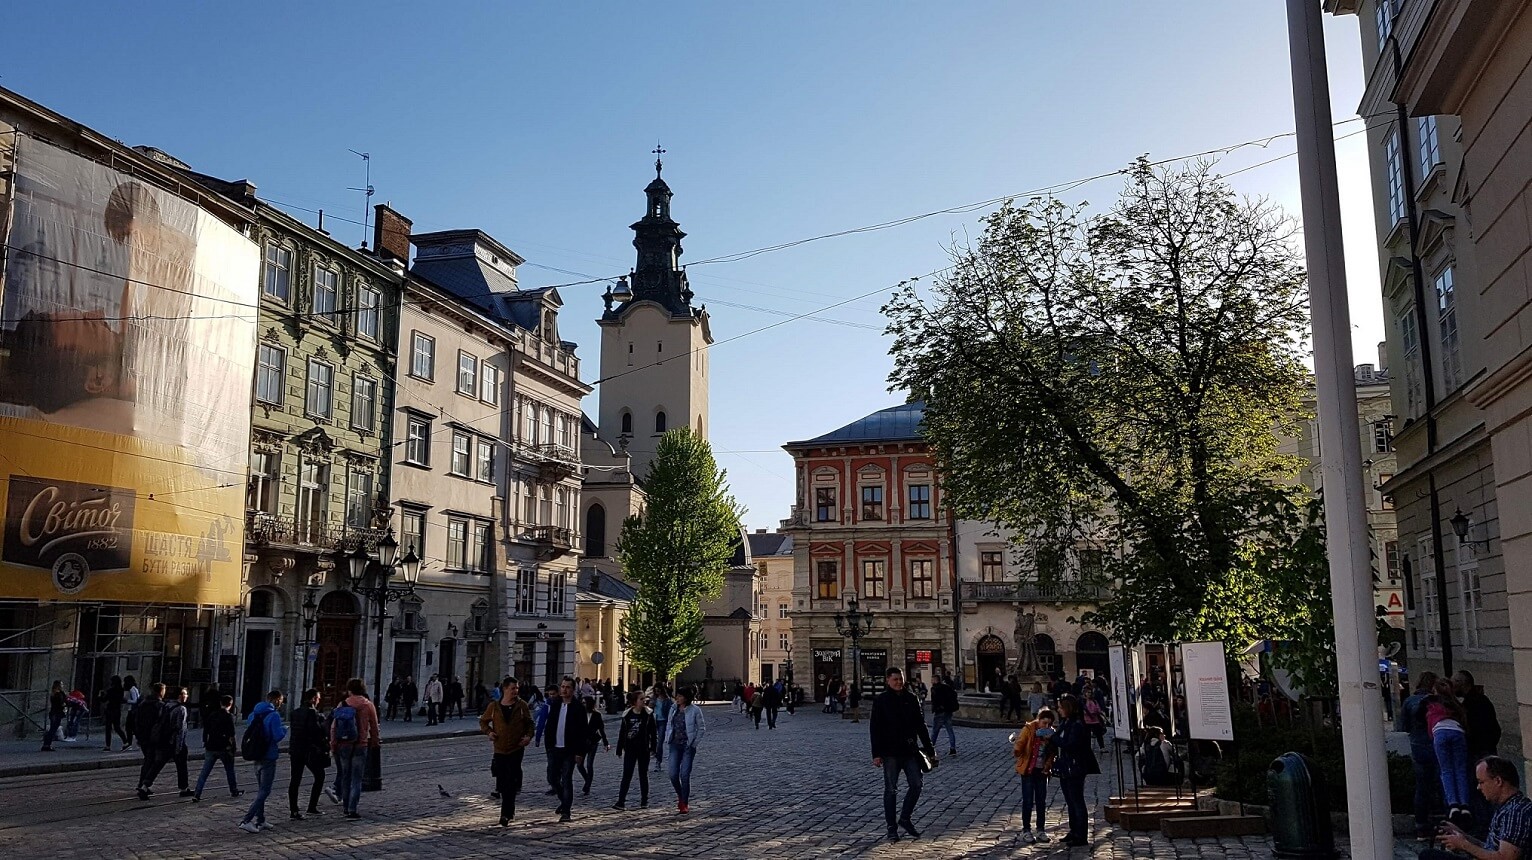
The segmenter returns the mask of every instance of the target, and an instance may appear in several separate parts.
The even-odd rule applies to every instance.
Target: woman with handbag
[[[1050,742],[1054,734],[1054,712],[1044,706],[1038,710],[1034,719],[1028,722],[1016,738],[1013,750],[1016,771],[1023,779],[1022,805],[1023,841],[1030,843],[1046,843],[1051,841],[1045,832],[1045,813],[1047,805],[1047,779],[1054,764],[1055,752]],[[1032,829],[1032,810],[1036,809],[1036,836]]]
[[[309,815],[321,815],[317,802],[325,787],[325,773],[331,763],[329,737],[317,710],[320,694],[317,689],[311,688],[304,692],[300,707],[292,712],[289,748],[292,768],[289,789],[290,818],[300,820],[305,818],[299,807],[299,797],[304,771],[308,770],[314,777],[307,810]]]
[[[1069,829],[1064,845],[1073,846],[1086,846],[1090,815],[1084,796],[1085,781],[1087,776],[1100,773],[1099,765],[1091,748],[1090,730],[1083,718],[1083,709],[1078,698],[1071,694],[1060,696],[1059,705],[1062,723],[1052,742],[1056,750],[1053,771],[1059,777],[1068,815]]]

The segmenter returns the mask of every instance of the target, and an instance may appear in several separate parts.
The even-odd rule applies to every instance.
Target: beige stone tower
[[[647,474],[660,436],[667,430],[687,426],[706,437],[710,430],[708,405],[709,359],[707,348],[713,341],[705,308],[694,308],[686,274],[679,264],[684,233],[670,215],[671,190],[661,177],[662,163],[656,159],[656,178],[646,187],[647,207],[644,217],[632,225],[638,262],[630,275],[605,295],[606,311],[598,321],[602,329],[599,424],[600,436],[631,453],[633,473],[641,482]]]

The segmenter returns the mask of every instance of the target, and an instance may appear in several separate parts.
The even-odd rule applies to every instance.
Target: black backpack
[[[265,724],[266,714],[263,713],[252,717],[242,737],[240,748],[241,758],[246,761],[262,761],[267,758],[270,741],[267,735]]]
[[[177,728],[175,724],[174,712],[176,708],[182,708],[184,713],[184,706],[179,704],[162,705],[160,716],[155,723],[153,736],[156,746],[166,749],[174,749],[177,745]]]
[[[158,742],[157,729],[165,708],[163,701],[157,699],[147,698],[140,701],[134,711],[134,735],[139,739],[140,745],[147,743],[152,745]]]

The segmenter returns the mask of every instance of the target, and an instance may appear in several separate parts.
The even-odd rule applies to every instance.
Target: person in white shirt
[[[424,690],[424,699],[427,709],[428,721],[427,726],[433,726],[439,724],[442,718],[441,707],[444,697],[443,686],[437,675],[433,674],[430,678]]]

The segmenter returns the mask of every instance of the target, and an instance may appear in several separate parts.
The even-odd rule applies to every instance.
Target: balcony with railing
[[[537,462],[542,480],[555,483],[571,476],[580,469],[580,460],[578,452],[567,446],[555,442],[523,447],[524,454],[528,459]]]
[[[335,550],[350,552],[360,546],[369,552],[375,552],[378,544],[385,534],[383,529],[353,527],[326,521],[311,521],[280,518],[274,515],[250,510],[247,514],[247,541],[253,545],[301,548],[324,552]]]
[[[961,599],[965,602],[1091,602],[1100,600],[1110,595],[1110,587],[1107,583],[1065,580],[1046,583],[1009,581],[1005,582],[983,582],[965,581],[960,583]]]
[[[572,529],[555,526],[529,526],[522,535],[523,540],[534,545],[538,556],[542,560],[553,560],[571,551],[573,547],[574,534]]]

